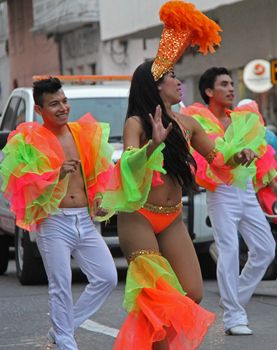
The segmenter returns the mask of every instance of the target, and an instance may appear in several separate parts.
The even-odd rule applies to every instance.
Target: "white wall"
[[[159,10],[162,4],[166,2],[165,0],[100,0],[99,4],[100,8],[101,34],[101,39],[105,41],[111,39],[124,36],[146,29],[160,25],[159,14]],[[228,4],[237,2],[242,0],[194,0],[193,2],[200,10],[205,11]]]
[[[84,26],[73,31],[63,34],[61,38],[62,60],[62,66],[63,74],[74,74],[78,75],[89,74],[87,75],[96,74],[100,74],[102,65],[101,60],[99,56],[99,52],[101,48],[99,29],[98,23],[94,23],[90,26]],[[95,71],[93,73],[93,67],[95,67]]]
[[[193,76],[199,75],[209,67],[214,65],[221,66],[226,66],[230,69],[240,68],[254,58],[262,58],[269,59],[277,57],[277,27],[275,19],[277,12],[277,0],[246,0],[229,5],[217,8],[207,13],[213,19],[218,20],[223,30],[221,47],[215,53],[204,56],[200,54],[195,55],[186,53],[180,61],[176,68],[178,75],[183,79]],[[154,57],[158,48],[159,36],[154,39],[146,39],[146,50],[143,49],[143,39],[131,40],[127,40],[128,44],[126,54],[116,54],[116,52],[123,51],[117,40],[109,40],[103,43],[103,70],[108,71],[112,70],[131,73],[136,66],[146,58]],[[152,0],[156,5],[160,1]],[[150,3],[145,1],[139,0],[143,3]],[[103,0],[104,4],[109,0]],[[114,47],[114,53],[110,48]],[[209,5],[213,2],[209,0]],[[100,3],[102,9],[102,0]]]
[[[127,41],[127,46],[125,47],[117,41],[109,41],[102,44],[102,51],[101,55],[102,63],[102,74],[128,75],[132,74],[136,67],[140,64],[145,60],[152,59],[156,54],[159,41],[159,37],[155,39],[148,39],[144,41],[141,39],[131,39]]]
[[[99,21],[99,7],[98,0],[33,0],[34,30],[43,30],[49,33],[54,32],[62,32],[73,29],[85,23],[91,23],[89,22]]]
[[[178,77],[185,81],[186,87],[185,102],[189,104],[200,99],[197,86],[199,76],[207,69],[212,66],[225,66],[232,71],[236,89],[236,104],[240,98],[248,97],[255,98],[260,104],[261,109],[268,121],[276,121],[277,109],[277,86],[262,96],[255,96],[248,91],[242,81],[241,73],[245,65],[251,60],[258,58],[270,59],[277,58],[277,27],[276,23],[277,5],[277,0],[254,0],[232,1],[231,5],[226,1],[195,1],[195,4],[199,3],[203,9],[205,3],[212,7],[220,2],[225,5],[213,9],[205,13],[210,17],[219,22],[223,30],[221,47],[212,55],[204,56],[187,51],[175,68]],[[142,24],[149,23],[150,13],[152,11],[152,23],[157,16],[153,15],[153,8],[158,9],[163,1],[156,0],[146,1],[127,0],[131,4],[125,8],[126,0],[113,0],[114,6],[108,6],[110,0],[100,0],[100,12],[104,7],[104,22],[100,24],[104,29],[102,33],[102,39],[112,38],[117,35],[125,41],[123,34],[127,35],[127,49],[125,54],[112,55],[110,48],[113,47],[120,52],[120,46],[117,39],[104,41],[102,58],[103,72],[107,74],[131,74],[137,65],[145,59],[155,57],[160,35],[158,33],[155,39],[146,39],[147,49],[143,49],[143,39],[128,39],[128,31],[139,28],[137,35],[141,35]],[[142,16],[141,12],[147,6],[152,9],[146,13],[139,24],[138,17]],[[120,19],[116,16],[115,7],[119,2]],[[105,17],[108,12],[112,16],[109,21],[105,23]],[[131,14],[126,15],[126,11],[130,11],[130,5],[134,7]],[[103,12],[99,19],[103,20]]]

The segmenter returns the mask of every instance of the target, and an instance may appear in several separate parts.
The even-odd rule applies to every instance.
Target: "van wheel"
[[[16,268],[17,276],[19,280],[22,285],[29,285],[42,284],[47,282],[47,278],[41,257],[36,253],[37,249],[36,243],[30,241],[29,232],[17,227],[15,235],[15,252]]]
[[[0,235],[0,275],[2,275],[7,271],[9,259],[9,241],[7,236],[5,235]]]

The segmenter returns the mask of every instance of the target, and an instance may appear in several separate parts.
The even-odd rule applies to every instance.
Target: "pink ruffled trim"
[[[260,188],[265,187],[263,186],[267,185],[264,181],[264,177],[273,169],[277,170],[277,162],[275,158],[275,151],[272,146],[268,145],[267,144],[267,149],[265,154],[259,159],[256,162],[257,171],[256,176],[255,183],[255,187]]]
[[[237,106],[234,110],[235,112],[240,111],[244,112],[247,111],[255,113],[259,116],[260,121],[264,126],[264,120],[259,110],[257,103],[254,101],[253,101],[249,103],[241,106]]]

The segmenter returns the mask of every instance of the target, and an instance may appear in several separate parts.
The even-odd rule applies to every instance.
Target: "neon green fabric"
[[[16,224],[21,227],[27,230],[35,230],[38,222],[57,210],[61,201],[64,197],[66,193],[68,181],[67,177],[63,180],[59,182],[59,171],[64,158],[61,148],[58,143],[57,139],[46,129],[37,123],[24,123],[19,126],[17,130],[11,133],[7,145],[3,148],[4,157],[0,167],[0,173],[3,180],[1,189],[6,197],[10,202],[11,211],[16,215]],[[49,148],[48,155],[44,152],[47,148],[41,141],[42,134],[46,139],[50,138],[54,151]]]
[[[248,112],[232,112],[231,115],[232,122],[226,130],[223,138],[218,137],[215,141],[216,147],[222,154],[226,163],[232,159],[235,154],[241,151],[245,148],[249,148],[260,156],[264,154],[266,149],[265,132],[265,128],[260,122],[259,116],[257,114]],[[248,167],[239,165],[232,169],[231,172],[233,176],[232,185],[245,189],[249,178],[254,178],[257,172],[256,161],[253,161]]]
[[[198,114],[194,114],[196,115],[193,115],[193,118],[199,122],[204,129],[208,134],[212,134],[223,135],[224,133],[221,127],[218,123],[217,120],[212,120]],[[214,119],[216,119],[215,117]]]
[[[65,160],[65,154],[57,137],[49,130],[37,122],[20,124],[9,136],[8,142],[3,151],[5,156],[0,167],[0,173],[3,179],[2,189],[6,198],[10,201],[10,207],[16,218],[16,224],[27,230],[35,230],[42,219],[58,211],[61,202],[67,192],[69,174],[63,180],[59,179],[61,166]],[[106,186],[113,171],[113,163],[111,159],[113,151],[112,147],[108,144],[109,125],[97,122],[89,113],[76,122],[68,123],[81,159],[81,166],[85,189],[88,200],[88,208],[93,215],[93,204],[96,193],[104,191]]]
[[[4,156],[5,156],[1,164],[1,171],[3,176],[3,180],[1,188],[2,191],[5,191],[7,187],[10,175],[12,174],[17,177],[19,177],[29,172],[41,174],[48,171],[51,171],[52,169],[47,156],[34,147],[33,145],[25,143],[25,136],[22,134],[16,134],[12,139],[3,149]],[[5,170],[5,174],[3,173]],[[17,165],[22,164],[19,166]]]
[[[124,151],[120,160],[116,165],[112,179],[103,196],[101,207],[110,211],[107,217],[97,218],[100,221],[107,220],[107,218],[111,216],[111,211],[116,212],[132,212],[141,208],[146,201],[151,187],[153,171],[157,171],[165,174],[166,172],[163,168],[163,156],[162,151],[165,146],[164,144],[159,145],[150,156],[148,159],[147,155],[147,147],[150,141],[142,147]]]
[[[168,282],[171,286],[182,294],[186,295],[180,284],[176,275],[169,263],[165,258],[159,255],[155,254],[138,255],[130,264],[128,270],[125,289],[125,293],[123,305],[125,309],[129,312],[134,311],[134,310],[138,311],[138,307],[136,304],[136,300],[142,289],[147,288],[156,288],[156,284],[157,280],[161,278]]]
[[[224,134],[224,138],[217,138],[215,142],[216,142],[216,147],[223,155],[226,163],[237,153],[245,148],[249,148],[253,151],[260,155],[264,153],[266,145],[265,136],[265,130],[264,126],[260,122],[259,117],[257,114],[249,112],[247,113],[243,112],[232,112],[231,115],[232,123],[228,127]]]
[[[192,154],[196,161],[197,165],[196,180],[199,185],[211,191],[215,191],[216,187],[223,183],[240,187],[241,188],[246,188],[247,181],[249,177],[254,178],[257,171],[257,161],[252,162],[249,167],[233,164],[232,159],[235,154],[241,151],[245,148],[250,148],[261,157],[266,153],[265,131],[264,126],[259,115],[253,111],[243,110],[230,111],[231,123],[224,132],[224,127],[208,108],[201,104],[197,103],[181,109],[181,113],[192,117],[199,122],[209,136],[215,143],[215,147],[219,152],[210,165],[203,156],[196,151],[192,149]]]

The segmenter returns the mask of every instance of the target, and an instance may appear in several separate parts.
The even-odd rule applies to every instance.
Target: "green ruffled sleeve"
[[[232,112],[231,115],[232,122],[226,131],[223,138],[219,137],[215,140],[216,148],[222,155],[226,165],[233,158],[235,154],[246,148],[248,148],[257,153],[259,157],[263,155],[266,149],[265,132],[265,128],[261,123],[258,115],[250,112]],[[249,177],[253,178],[257,171],[255,162],[251,162],[251,166],[247,167],[240,165],[233,167],[231,171],[232,175],[232,185],[239,186],[237,187],[245,188]],[[215,170],[216,162],[213,167],[213,171]]]
[[[232,122],[224,134],[224,138],[218,137],[216,140],[216,147],[223,155],[226,163],[237,153],[241,151],[245,148],[248,148],[255,152],[260,156],[264,154],[266,145],[265,136],[265,130],[264,126],[260,123],[258,115],[254,113],[246,112],[232,112],[231,115]]]
[[[7,145],[3,148],[4,158],[0,166],[0,173],[2,180],[2,184],[1,189],[4,193],[5,197],[10,203],[10,209],[15,215],[17,225],[27,230],[35,230],[40,221],[52,213],[58,210],[60,204],[66,193],[68,182],[68,177],[59,182],[59,174],[61,162],[58,156],[55,152],[48,152],[48,155],[42,151],[42,146],[46,152],[46,146],[38,143],[40,139],[41,134],[36,131],[35,125],[32,133],[26,132],[27,127],[21,125],[22,132],[14,133],[13,137],[10,137]],[[51,142],[54,148],[55,143]]]
[[[148,158],[147,155],[147,149],[149,142],[141,148],[136,148],[124,151],[120,160],[116,165],[110,183],[103,196],[101,207],[110,211],[117,212],[132,212],[141,208],[147,200],[149,192],[151,188],[153,174],[154,170],[165,174],[166,172],[163,168],[163,156],[162,151],[165,147],[164,143],[158,146]],[[96,218],[99,220],[107,220],[107,216],[103,218]],[[112,216],[110,212],[109,217]]]

